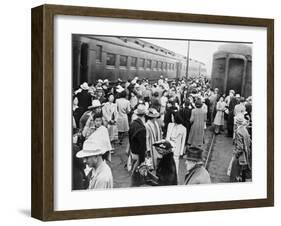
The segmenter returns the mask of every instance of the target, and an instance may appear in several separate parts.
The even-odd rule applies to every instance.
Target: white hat
[[[106,79],[102,82],[106,83],[109,82],[109,81],[110,80]]]
[[[98,79],[98,83],[103,83],[103,80],[102,79]]]
[[[145,105],[143,104],[139,104],[136,110],[134,110],[134,113],[138,115],[145,115],[147,113],[147,109]]]
[[[89,88],[88,84],[86,83],[88,82],[85,82],[81,85],[79,86],[84,90],[88,90]]]
[[[102,106],[99,100],[94,99],[92,102],[92,105],[87,108],[89,109],[93,109],[94,108],[101,107]]]
[[[90,139],[90,138],[86,140],[83,145],[83,149],[76,154],[77,159],[78,158],[82,158],[91,156],[102,155],[109,150],[106,150],[105,146],[101,140],[102,139]]]
[[[119,84],[116,88],[116,92],[120,93],[124,91],[125,89],[120,85]]]

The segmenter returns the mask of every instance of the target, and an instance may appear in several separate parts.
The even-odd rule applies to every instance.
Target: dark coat
[[[141,163],[145,160],[146,144],[146,129],[142,121],[138,118],[131,123],[129,130],[129,140],[131,152],[139,156],[139,163]]]
[[[158,167],[156,171],[156,175],[159,179],[158,183],[160,186],[173,185],[177,185],[177,175],[175,162],[173,157],[173,153],[172,152],[163,156],[161,160],[159,162]]]
[[[87,90],[83,90],[76,95],[78,99],[78,106],[82,108],[85,112],[87,110],[90,105],[91,107],[91,101],[92,103],[91,96],[88,92]]]
[[[75,154],[79,151],[79,147],[77,145],[73,144],[72,151],[72,166],[73,164],[72,171],[72,189],[75,190],[87,189],[87,188],[89,184],[89,180],[85,174],[84,170],[85,166],[82,161],[82,159],[78,159]]]
[[[189,108],[189,106],[186,107],[181,109],[180,109],[179,113],[182,119],[182,123],[184,127],[185,127],[187,132],[186,135],[186,142],[187,142],[191,126],[191,124],[190,119],[193,107]]]

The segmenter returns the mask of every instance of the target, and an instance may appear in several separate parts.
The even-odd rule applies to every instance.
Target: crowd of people
[[[152,82],[146,79],[135,78],[124,82],[119,79],[117,83],[111,83],[107,80],[98,80],[96,84],[89,84],[85,82],[78,89],[73,92],[73,172],[72,189],[91,189],[112,188],[114,180],[111,169],[108,165],[114,152],[114,145],[122,145],[124,138],[128,135],[129,143],[127,167],[131,174],[131,186],[146,186],[177,185],[179,180],[179,164],[181,157],[186,159],[186,169],[185,184],[200,184],[211,183],[210,175],[204,167],[202,157],[206,127],[211,125],[215,134],[225,134],[233,139],[233,155],[227,171],[231,182],[238,181],[246,181],[251,179],[251,137],[252,103],[251,97],[242,97],[232,89],[227,95],[217,88],[212,89],[209,81],[205,77],[201,77],[169,81],[161,75],[159,80]]]

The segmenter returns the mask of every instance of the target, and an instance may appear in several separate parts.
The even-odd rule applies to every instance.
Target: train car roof
[[[149,52],[153,54],[156,54],[161,55],[165,57],[171,57],[185,62],[187,59],[187,57],[180,54],[174,52],[168,49],[162,47],[143,40],[138,38],[130,37],[114,37],[110,36],[84,35],[79,35],[77,36],[82,37],[110,43],[115,44],[126,47],[138,49],[138,50],[143,51]],[[198,64],[206,65],[205,64],[199,61],[190,58],[189,60],[195,63],[200,63]]]

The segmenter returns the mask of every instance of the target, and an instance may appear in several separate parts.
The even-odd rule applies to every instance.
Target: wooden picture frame
[[[32,9],[32,118],[32,189],[31,216],[44,221],[57,220],[91,218],[123,216],[183,212],[242,208],[274,206],[274,19],[269,19],[253,18],[222,16],[202,15],[177,13],[142,11],[120,9],[98,8],[54,5],[43,5]],[[267,29],[267,160],[267,198],[243,200],[191,203],[129,207],[73,210],[65,211],[54,211],[54,141],[53,137],[54,129],[54,34],[54,17],[57,15],[81,16],[110,18],[135,19],[161,21],[198,23],[224,25],[233,25],[263,27]]]

